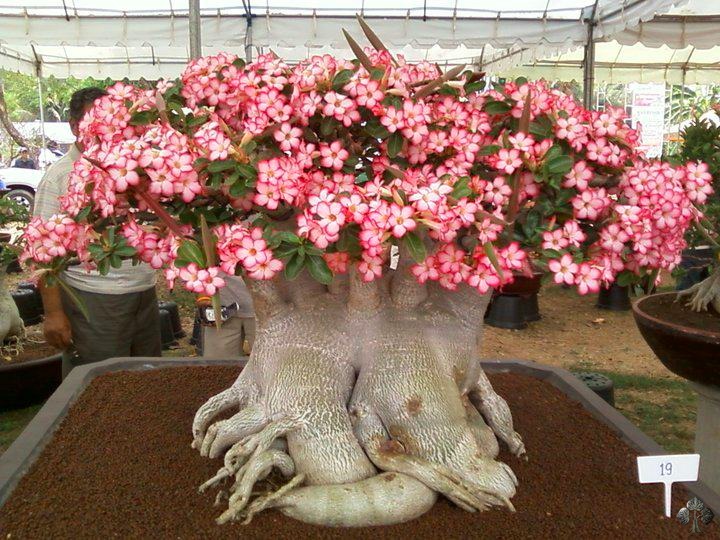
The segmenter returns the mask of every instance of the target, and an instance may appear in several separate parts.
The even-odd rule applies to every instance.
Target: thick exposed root
[[[253,434],[265,427],[269,422],[259,405],[251,405],[229,419],[217,422],[209,427],[200,448],[201,456],[213,458],[218,457],[225,450],[229,447],[248,436]]]
[[[285,515],[311,524],[336,527],[363,527],[389,525],[413,520],[428,511],[436,503],[437,493],[421,482],[409,476],[392,472],[385,472],[357,482],[343,484],[307,486],[291,490],[273,502],[272,507],[278,508]]]
[[[258,394],[258,390],[255,384],[250,380],[251,374],[250,369],[244,369],[231,387],[212,397],[198,409],[194,418],[192,429],[193,437],[192,447],[201,450],[206,434],[206,430],[216,416],[232,408],[240,409],[246,404],[255,400]],[[206,451],[203,455],[208,455]]]
[[[473,403],[482,414],[491,428],[498,438],[507,444],[511,453],[519,457],[525,455],[526,451],[521,436],[514,430],[511,412],[506,401],[495,392],[485,373],[481,371],[475,386],[470,393],[470,398]]]
[[[678,292],[677,299],[684,298],[690,296],[690,299],[686,305],[696,312],[708,310],[708,306],[712,305],[715,310],[720,313],[720,267],[714,273],[704,280],[683,291]]]

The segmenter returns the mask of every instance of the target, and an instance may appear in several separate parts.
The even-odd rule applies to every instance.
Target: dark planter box
[[[104,373],[125,370],[150,370],[162,367],[210,365],[237,365],[239,360],[207,360],[195,358],[119,358],[79,367],[74,369],[12,445],[0,458],[0,506],[7,499],[19,480],[27,472],[51,438],[72,405],[91,381],[97,376]],[[554,386],[570,398],[578,402],[593,416],[616,432],[625,442],[645,455],[658,455],[667,453],[664,449],[640,431],[623,416],[600,398],[574,376],[565,370],[522,361],[489,361],[482,364],[487,373],[507,372],[528,375],[544,381]],[[700,482],[684,485],[688,490],[701,499],[716,512],[720,512],[720,496]]]
[[[52,394],[60,385],[62,378],[62,353],[51,356],[14,364],[0,365],[0,410],[20,408],[42,401]]]

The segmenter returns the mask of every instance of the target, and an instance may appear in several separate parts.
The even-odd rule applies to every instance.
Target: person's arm
[[[70,322],[63,309],[59,285],[47,286],[41,278],[39,288],[42,299],[45,314],[44,318],[43,331],[46,342],[52,346],[63,350],[68,348],[72,341],[71,327]]]
[[[58,284],[47,286],[43,278],[38,284],[45,313],[43,327],[43,333],[48,344],[60,349],[66,349],[70,344],[72,339],[70,322],[63,309],[60,291]],[[64,192],[58,178],[53,177],[50,172],[46,172],[39,184],[36,191],[33,215],[46,219],[60,211],[59,198]]]

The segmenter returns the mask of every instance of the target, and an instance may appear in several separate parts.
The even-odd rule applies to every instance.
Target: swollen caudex
[[[263,323],[247,367],[232,388],[211,399],[197,413],[194,427],[195,445],[211,457],[225,450],[224,465],[201,489],[230,485],[228,507],[218,520],[250,519],[259,509],[276,508],[292,517],[317,524],[355,526],[387,524],[410,520],[428,510],[440,492],[468,512],[501,505],[511,509],[517,481],[509,466],[496,461],[497,445],[492,428],[519,442],[505,404],[480,375],[476,332],[466,332],[469,327],[479,328],[488,297],[473,296],[473,301],[455,302],[450,310],[442,302],[446,295],[437,290],[420,294],[425,300],[411,311],[397,306],[389,291],[405,286],[405,277],[399,269],[388,283],[363,284],[352,271],[350,283],[337,294],[326,293],[304,297],[302,280],[293,291],[272,286],[252,287]],[[261,496],[256,504],[251,500],[252,487],[275,467],[292,480],[278,492]],[[230,395],[237,404],[248,392],[243,387],[260,389],[251,402],[246,400],[236,416],[211,424],[211,418]],[[467,387],[482,396],[492,423],[486,424],[461,387]],[[273,447],[282,438],[281,450]],[[516,445],[518,455],[525,449]]]

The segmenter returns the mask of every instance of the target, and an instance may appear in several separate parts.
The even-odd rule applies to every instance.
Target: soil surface
[[[663,295],[650,298],[643,301],[642,305],[642,309],[645,313],[661,320],[671,322],[683,326],[713,332],[720,333],[720,316],[711,307],[708,311],[696,312],[685,306],[686,299],[682,299],[675,301],[677,295]]]
[[[81,395],[56,434],[0,512],[0,538],[293,538],[539,538],[667,538],[692,537],[689,527],[662,516],[662,485],[638,485],[635,469],[635,453],[610,430],[549,384],[526,376],[503,374],[489,376],[498,392],[507,398],[516,418],[516,427],[526,441],[529,461],[515,459],[504,450],[500,458],[513,468],[521,483],[514,501],[517,513],[497,509],[471,515],[442,500],[429,512],[410,523],[373,529],[332,529],[306,525],[272,510],[261,514],[248,526],[237,524],[219,526],[213,521],[223,509],[212,506],[216,493],[198,494],[197,487],[216,472],[223,461],[203,459],[190,446],[190,428],[194,412],[207,398],[230,385],[239,373],[236,367],[170,367],[146,372],[122,372],[101,376]],[[675,486],[673,505],[674,514],[688,501],[687,492]],[[703,538],[720,538],[717,523],[703,528]]]

